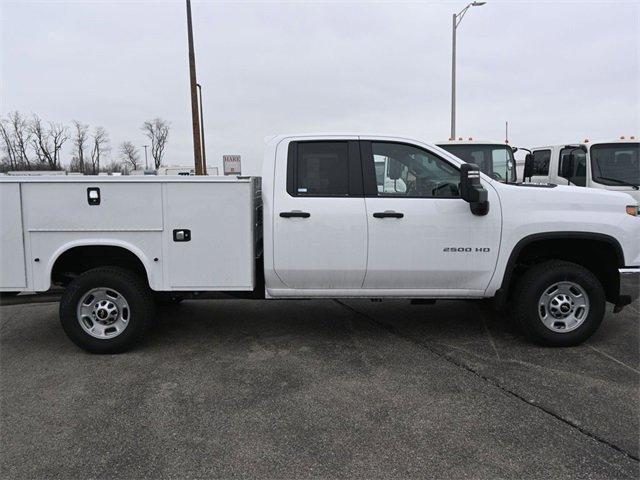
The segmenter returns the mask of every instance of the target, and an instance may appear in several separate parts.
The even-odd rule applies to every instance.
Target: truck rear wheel
[[[590,271],[579,265],[565,261],[551,260],[535,266],[526,271],[519,281],[513,298],[515,318],[521,330],[528,339],[545,346],[562,347],[579,345],[591,336],[601,324],[605,309],[605,294],[602,286],[596,277]]]
[[[149,327],[152,320],[154,303],[151,293],[145,282],[136,275],[127,270],[115,267],[100,267],[81,274],[68,285],[60,302],[60,318],[64,331],[73,342],[81,348],[93,353],[119,353],[129,349],[141,341]]]

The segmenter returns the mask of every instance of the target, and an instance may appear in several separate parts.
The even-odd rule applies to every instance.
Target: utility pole
[[[203,175],[203,170],[201,144],[201,132],[198,111],[197,85],[193,36],[191,10],[191,4],[190,0],[186,0],[187,20],[188,40],[190,79],[191,101],[194,154],[195,171],[196,175]]]
[[[145,153],[145,170],[148,170],[148,164],[147,149],[149,145],[143,145]]]
[[[197,83],[197,87],[199,92],[199,99],[200,121],[201,134],[202,148],[202,154],[203,174],[207,175],[206,149],[204,127],[203,114],[202,99],[202,89],[201,84]]]
[[[450,139],[451,141],[455,140],[456,128],[456,37],[457,19],[457,15],[454,13],[452,17],[453,22],[452,25],[452,69],[451,82],[452,80],[451,89],[451,126]]]

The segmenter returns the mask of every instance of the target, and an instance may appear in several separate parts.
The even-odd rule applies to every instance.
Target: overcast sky
[[[265,135],[314,131],[351,131],[400,134],[433,142],[448,138],[450,117],[451,14],[465,6],[465,0],[452,2],[316,3],[193,1],[193,11],[198,81],[203,85],[208,165],[221,167],[223,154],[242,154],[243,173],[260,174]],[[504,120],[509,120],[511,144],[524,146],[577,141],[587,137],[605,139],[640,133],[640,2],[522,2],[489,0],[486,6],[471,8],[458,30],[458,135],[504,140]],[[185,9],[184,1],[152,1],[14,2],[1,0],[1,114],[14,110],[70,125],[73,119],[108,129],[115,157],[123,139],[143,146],[142,121],[158,116],[172,122],[166,161],[175,165],[193,164]],[[69,140],[64,161],[71,157]]]

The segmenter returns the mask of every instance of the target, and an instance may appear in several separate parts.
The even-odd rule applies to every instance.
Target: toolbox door
[[[5,291],[21,290],[26,288],[26,279],[24,251],[22,217],[20,194],[20,183],[0,183],[0,230],[2,246],[0,253],[0,290]]]

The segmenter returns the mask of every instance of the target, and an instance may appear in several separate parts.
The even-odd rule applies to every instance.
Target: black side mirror
[[[568,180],[572,178],[574,170],[575,158],[573,152],[563,158],[561,163],[560,176]]]
[[[388,173],[388,177],[392,180],[397,180],[401,178],[402,170],[403,165],[399,162],[397,160],[389,159]]]
[[[480,179],[480,169],[476,164],[466,163],[460,167],[460,190],[461,198],[468,202],[472,213],[479,216],[486,215],[489,211],[488,192],[482,185]]]
[[[533,176],[534,170],[534,159],[533,154],[530,153],[525,156],[525,158],[523,176],[523,182],[526,178],[530,178]]]

